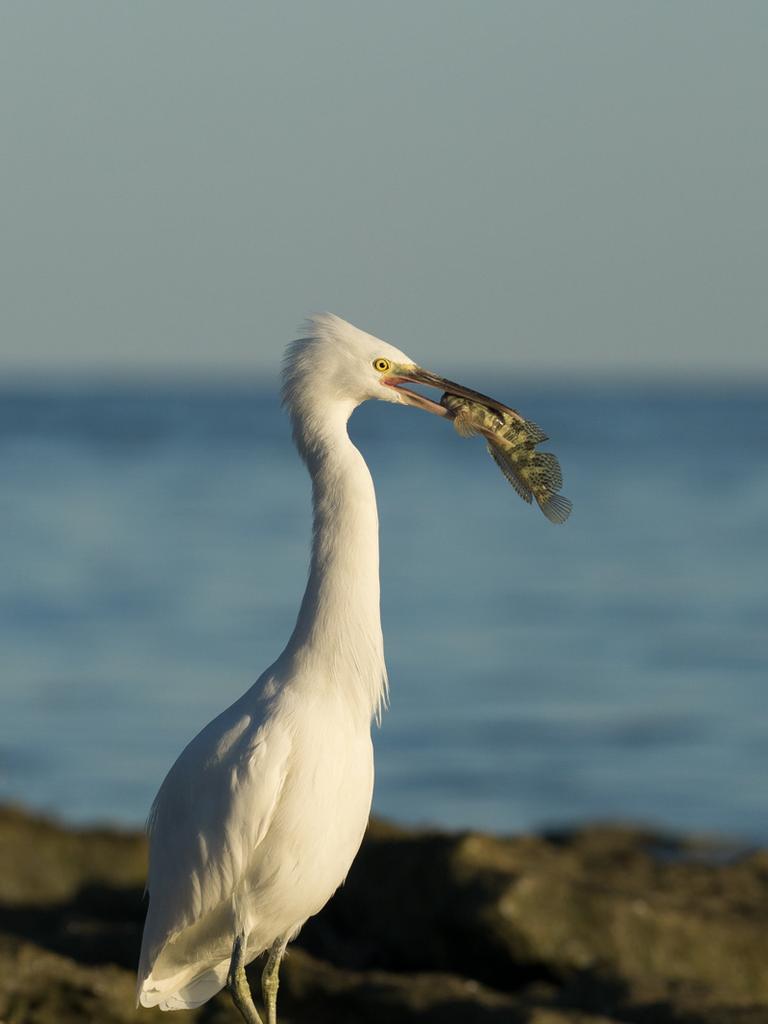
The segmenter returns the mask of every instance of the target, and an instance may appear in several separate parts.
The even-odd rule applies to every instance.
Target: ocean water
[[[516,496],[476,440],[460,440],[446,423],[413,410],[368,404],[349,425],[376,481],[381,525],[383,618],[392,703],[376,736],[376,812],[401,821],[510,831],[596,819],[619,819],[768,840],[768,389],[554,385],[496,380],[475,382],[509,399],[550,433],[575,510],[568,524],[556,528]],[[272,392],[249,382],[146,387],[70,383],[66,386],[10,387],[0,391],[0,795],[78,821],[142,822],[161,779],[183,745],[208,719],[238,696],[275,657],[290,633],[305,581],[310,529],[309,481],[293,450],[286,421]]]

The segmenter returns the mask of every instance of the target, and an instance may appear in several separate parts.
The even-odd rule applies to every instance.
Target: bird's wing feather
[[[140,977],[147,977],[159,952],[168,941],[219,905],[235,896],[268,829],[284,782],[291,741],[289,731],[267,715],[261,716],[239,709],[237,703],[209,724],[181,754],[161,786],[150,815],[149,907],[142,946]]]

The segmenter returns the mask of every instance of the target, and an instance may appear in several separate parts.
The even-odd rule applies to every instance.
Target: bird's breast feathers
[[[233,914],[221,916],[221,949],[226,949],[234,924],[266,935],[265,944],[319,910],[344,879],[361,841],[369,813],[374,775],[370,732],[343,716],[330,715],[327,722],[318,722],[314,704],[287,693],[284,699],[269,700],[267,707],[246,708],[242,700],[209,724],[186,748],[165,779],[153,807],[150,826],[149,908],[142,949],[142,969],[146,977],[165,946],[227,902]]]

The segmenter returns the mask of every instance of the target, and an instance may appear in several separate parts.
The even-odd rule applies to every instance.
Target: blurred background
[[[277,398],[281,352],[310,312],[329,309],[404,349],[423,365],[502,398],[542,425],[562,463],[574,515],[558,528],[518,500],[477,442],[463,441],[435,418],[386,406],[361,408],[349,426],[377,481],[381,523],[383,615],[392,697],[377,743],[376,813],[402,821],[509,831],[595,819],[620,819],[768,841],[766,681],[768,597],[768,139],[765,128],[767,6],[759,4],[567,2],[273,3],[70,3],[0,6],[0,224],[0,796],[75,821],[142,823],[159,782],[186,740],[257,678],[288,639],[303,589],[310,539],[309,487]]]

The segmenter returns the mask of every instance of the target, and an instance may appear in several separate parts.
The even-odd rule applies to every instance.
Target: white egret
[[[327,313],[312,320],[309,336],[290,345],[285,362],[283,399],[292,420],[294,440],[312,478],[314,527],[309,578],[295,627],[283,653],[242,697],[212,721],[184,749],[160,787],[149,816],[149,901],[138,974],[138,1000],[142,1005],[171,1010],[199,1007],[227,984],[243,1018],[252,1024],[260,1021],[245,976],[245,965],[269,949],[261,983],[269,1024],[275,1024],[279,965],[287,944],[341,885],[359,848],[369,816],[373,783],[373,758],[370,727],[386,700],[387,686],[379,608],[378,524],[374,488],[366,463],[347,435],[347,422],[355,407],[374,398],[446,415],[444,407],[402,386],[410,381],[473,397],[484,397],[423,370],[400,350]]]

